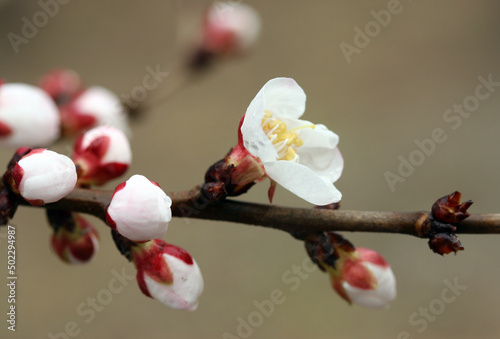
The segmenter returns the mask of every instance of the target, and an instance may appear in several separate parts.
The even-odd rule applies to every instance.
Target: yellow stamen
[[[288,130],[286,123],[274,117],[270,111],[266,110],[262,119],[261,125],[268,138],[273,144],[278,154],[278,160],[286,160],[290,161],[295,159],[297,156],[297,150],[293,147],[299,147],[303,145],[303,140],[298,135],[297,131],[306,128],[316,128],[313,124],[301,126]]]
[[[310,125],[299,126],[294,128],[290,130],[288,130],[289,134],[291,132],[294,132],[301,129],[308,128],[315,129],[315,125],[314,124],[310,124]]]
[[[296,151],[292,148],[291,147],[287,149],[287,153],[284,159],[285,160],[289,160],[287,161],[293,160],[296,156]]]

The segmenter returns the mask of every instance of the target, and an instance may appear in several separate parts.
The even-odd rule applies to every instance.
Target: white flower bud
[[[141,175],[134,175],[127,181],[117,186],[114,193],[107,211],[107,223],[123,236],[133,241],[147,241],[153,239],[164,237],[172,216],[170,207],[173,202],[158,185]]]
[[[49,95],[39,88],[30,85],[17,83],[10,84],[0,84],[0,145],[15,147],[25,146],[32,147],[40,147],[47,146],[56,141],[60,135],[60,115],[57,107]]]
[[[123,131],[128,134],[129,132],[126,115],[123,107],[119,99],[114,93],[107,89],[99,86],[94,86],[87,89],[67,105],[61,108],[63,127],[66,133],[73,134],[82,130],[98,126],[106,125],[115,127]]]
[[[75,165],[71,159],[65,156],[49,150],[43,149],[35,149],[30,152],[19,161],[13,169],[13,175],[16,187],[22,197],[33,205],[42,205],[60,200],[72,191],[76,185],[77,177]]]
[[[204,286],[203,278],[200,269],[196,262],[187,251],[174,245],[168,244],[159,238],[136,248],[133,256],[134,262],[138,270],[137,278],[139,286],[144,294],[155,299],[172,308],[193,311],[198,307],[198,298],[202,294]]]

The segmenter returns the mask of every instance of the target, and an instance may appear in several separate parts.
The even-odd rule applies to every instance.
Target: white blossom
[[[298,196],[315,205],[325,205],[340,201],[342,195],[333,184],[340,176],[343,168],[343,159],[337,145],[340,138],[325,126],[300,119],[305,110],[306,95],[302,89],[292,78],[275,78],[266,83],[253,100],[247,110],[241,128],[243,144],[250,154],[260,160],[268,177]]]

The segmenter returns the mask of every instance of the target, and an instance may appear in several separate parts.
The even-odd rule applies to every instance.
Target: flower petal
[[[270,178],[288,190],[305,200],[316,205],[326,205],[331,203],[340,201],[342,196],[332,183],[317,175],[314,171],[303,165],[287,161],[275,161],[273,162],[264,162],[263,164],[267,174]]]
[[[378,283],[377,288],[369,290],[356,288],[350,285],[346,282],[343,283],[343,286],[348,295],[353,302],[368,308],[386,308],[396,297],[396,282],[394,274],[390,268],[382,268],[367,262],[363,263],[372,273],[376,278]]]
[[[74,100],[73,106],[79,114],[89,115],[95,117],[98,125],[104,125],[113,126],[121,130],[128,135],[130,134],[130,130],[128,124],[126,115],[118,97],[111,91],[103,87],[98,86],[94,86],[89,88]]]
[[[268,110],[276,116],[287,118],[296,119],[302,116],[305,110],[306,99],[306,95],[302,88],[296,83],[294,79],[288,78],[275,78],[267,82],[262,89],[264,92],[264,110]]]
[[[270,161],[276,159],[278,155],[273,145],[264,132],[261,125],[264,114],[264,89],[263,87],[252,101],[247,109],[243,122],[241,126],[241,130],[243,141],[243,146],[254,156],[259,158],[264,161]]]
[[[241,129],[244,146],[253,156],[258,157],[263,161],[268,161],[275,160],[278,156],[275,148],[264,132],[261,125],[265,110],[267,110],[281,119],[297,119],[304,113],[305,107],[306,95],[300,86],[292,78],[276,78],[267,82],[252,101],[247,109]],[[300,123],[298,120],[294,122]]]
[[[299,156],[299,163],[305,165],[319,175],[323,177],[332,183],[338,180],[342,173],[344,163],[343,158],[337,146],[339,138],[335,133],[329,130],[323,125],[316,125],[315,129],[304,129],[300,130],[299,137],[303,140],[304,144],[296,149]]]
[[[204,287],[203,279],[199,267],[194,260],[192,265],[187,265],[181,260],[170,255],[163,254],[164,259],[174,275],[174,279],[173,284],[168,284],[156,281],[146,273],[144,278],[148,291],[153,298],[170,307],[177,309],[181,309],[193,311],[198,307],[198,299],[202,292]]]

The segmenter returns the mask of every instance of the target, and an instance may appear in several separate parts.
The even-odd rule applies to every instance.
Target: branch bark
[[[261,226],[285,231],[300,239],[304,239],[310,234],[322,231],[338,231],[361,232],[392,233],[407,234],[426,239],[428,235],[423,224],[430,214],[424,211],[412,212],[384,212],[354,211],[294,208],[227,200],[215,205],[204,203],[203,199],[199,199],[199,186],[191,190],[187,191],[167,193],[173,200],[172,209],[173,216],[180,217],[233,222],[243,224]],[[77,188],[66,197],[60,201],[42,206],[46,208],[68,210],[94,215],[105,222],[106,216],[106,209],[112,197],[112,191],[103,191]],[[480,234],[500,234],[500,214],[472,214],[469,218],[459,224],[455,233]],[[25,201],[21,204],[28,205]]]

